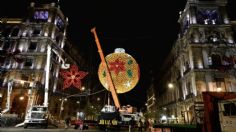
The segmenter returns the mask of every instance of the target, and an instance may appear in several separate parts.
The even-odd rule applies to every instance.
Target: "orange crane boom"
[[[108,67],[107,62],[105,59],[100,43],[96,32],[96,28],[92,28],[91,31],[94,35],[96,44],[98,49],[99,54],[101,59],[102,65],[104,67],[107,74],[107,78],[109,90],[110,90],[112,95],[113,99],[114,102],[116,107],[119,109],[120,109],[120,104],[116,91],[111,75],[111,74]]]

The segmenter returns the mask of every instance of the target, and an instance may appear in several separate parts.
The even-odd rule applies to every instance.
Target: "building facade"
[[[157,85],[157,97],[158,107],[160,111],[159,115],[160,117],[165,117],[168,123],[187,123],[191,124],[200,123],[203,121],[203,103],[202,92],[206,91],[223,92],[236,92],[236,55],[235,30],[235,22],[230,21],[227,15],[226,8],[227,0],[188,0],[184,10],[180,14],[178,22],[180,23],[180,30],[178,38],[174,44],[170,53],[163,66],[163,73],[160,74],[161,76]]]
[[[6,109],[6,112],[19,114],[23,116],[29,104],[48,106],[51,114],[54,115],[58,115],[60,111],[60,94],[56,93],[56,91],[62,91],[63,85],[63,80],[59,74],[61,68],[68,68],[68,64],[77,64],[81,59],[75,49],[77,49],[67,40],[66,35],[68,20],[63,14],[58,5],[54,3],[46,4],[39,4],[31,3],[29,7],[27,18],[17,19],[2,18],[0,22],[0,39],[1,63],[1,84],[0,94],[2,95],[1,102],[2,110]],[[11,92],[10,97],[10,104],[6,106],[9,92]]]

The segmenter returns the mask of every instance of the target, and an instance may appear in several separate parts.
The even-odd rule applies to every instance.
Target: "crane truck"
[[[121,107],[120,103],[116,90],[115,86],[113,82],[112,77],[110,72],[101,47],[95,28],[94,28],[90,31],[94,34],[95,40],[98,50],[101,59],[101,63],[103,67],[104,67],[107,74],[107,80],[110,93],[111,91],[112,98],[114,102],[115,106],[114,105],[110,105],[110,101],[108,97],[108,104],[106,105],[102,108],[100,116],[98,118],[98,123],[100,127],[100,128],[104,129],[108,127],[114,127],[118,128],[124,125],[127,125],[130,120],[133,119],[137,121],[140,119],[140,114],[136,112],[135,114],[132,106],[125,106]]]

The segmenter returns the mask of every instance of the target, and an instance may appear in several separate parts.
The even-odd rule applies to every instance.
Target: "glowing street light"
[[[83,85],[81,89],[83,92],[85,89],[85,87]]]
[[[173,83],[169,83],[168,86],[168,88],[173,88],[174,87]]]
[[[61,119],[61,116],[62,112],[64,109],[63,104],[64,106],[64,101],[67,101],[67,98],[63,98],[59,99],[61,102],[59,115],[59,119]]]
[[[24,100],[24,96],[20,96],[19,98],[20,100]]]

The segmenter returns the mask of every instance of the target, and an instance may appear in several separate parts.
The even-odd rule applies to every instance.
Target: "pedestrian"
[[[79,130],[81,130],[82,132],[83,128],[83,120],[80,120],[79,126]]]
[[[71,120],[71,118],[69,116],[65,118],[65,128],[69,128]]]
[[[153,119],[149,119],[149,130],[152,132],[153,132],[153,128],[154,120]]]
[[[146,121],[146,124],[145,131],[150,132],[151,131],[150,126],[150,122],[148,118]]]
[[[138,122],[138,132],[142,132],[143,122],[142,123],[141,118]]]
[[[132,117],[130,121],[129,122],[129,132],[134,132],[135,130],[135,121],[133,117]]]

